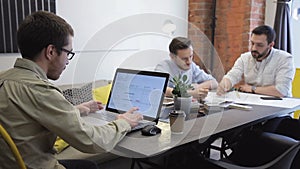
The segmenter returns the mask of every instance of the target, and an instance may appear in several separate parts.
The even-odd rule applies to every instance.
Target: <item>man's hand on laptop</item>
[[[127,113],[119,114],[117,117],[117,119],[124,119],[129,123],[132,128],[138,125],[138,122],[143,119],[143,115],[137,112],[135,112],[139,109],[136,107],[131,108],[129,111],[125,112]]]
[[[76,106],[79,110],[81,115],[89,115],[87,114],[95,112],[104,108],[103,107],[103,106],[101,102],[92,100],[91,101],[82,103],[83,104],[76,105]]]

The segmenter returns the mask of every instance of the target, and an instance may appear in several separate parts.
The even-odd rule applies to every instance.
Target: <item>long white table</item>
[[[213,135],[216,135],[242,126],[245,127],[253,125],[275,117],[291,113],[292,111],[300,108],[300,106],[298,106],[293,109],[282,108],[276,107],[264,106],[252,105],[253,109],[248,111],[242,110],[233,109],[227,110],[223,112],[218,113],[214,113],[206,116],[194,119],[188,120],[185,123],[184,130],[183,134],[172,134],[170,131],[170,127],[168,123],[159,122],[158,126],[162,129],[162,133],[158,135],[149,137],[145,136],[142,136],[140,132],[136,132],[128,134],[116,147],[113,152],[119,155],[134,158],[140,158],[152,156],[157,155],[166,151],[170,149],[181,145],[187,143],[199,140],[200,143],[206,141],[206,139]]]
[[[211,136],[215,136],[219,134],[233,130],[240,127],[247,127],[267,120],[275,117],[291,113],[296,110],[300,109],[300,101],[298,105],[291,108],[286,108],[269,106],[255,105],[251,105],[253,110],[244,110],[232,109],[226,110],[222,112],[209,114],[209,115],[193,119],[187,120],[185,123],[184,130],[183,134],[172,134],[170,131],[170,127],[168,123],[163,122],[159,122],[158,125],[162,130],[161,134],[154,136],[142,136],[140,131],[133,132],[126,135],[124,139],[119,143],[111,153],[115,154],[119,156],[127,157],[132,158],[142,158],[149,157],[161,154],[169,150],[190,142],[197,141],[200,143],[204,142]],[[68,158],[68,155],[74,156],[74,153],[79,153],[77,150],[69,148],[69,152],[62,155],[59,155],[58,158]],[[94,155],[89,154],[89,157]]]

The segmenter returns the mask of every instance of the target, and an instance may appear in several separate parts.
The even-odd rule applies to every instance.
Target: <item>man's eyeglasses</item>
[[[68,60],[70,60],[74,57],[75,53],[69,50],[62,48],[60,49],[68,54],[67,55]]]

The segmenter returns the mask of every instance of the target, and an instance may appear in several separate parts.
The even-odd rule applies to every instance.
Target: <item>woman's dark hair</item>
[[[55,46],[59,55],[63,46],[68,45],[68,39],[69,35],[74,36],[74,32],[72,28],[65,20],[58,16],[53,13],[48,12],[44,11],[37,11],[26,17],[20,25],[17,34],[17,41],[20,52],[23,58],[28,58],[26,59],[34,60],[44,47],[45,48],[51,44]]]

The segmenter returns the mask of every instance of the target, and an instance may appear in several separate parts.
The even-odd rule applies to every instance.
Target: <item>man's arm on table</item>
[[[272,86],[266,86],[256,87],[255,94],[269,95],[271,96],[284,97],[284,95],[279,92],[276,88],[275,85],[270,85]],[[239,89],[242,91],[250,93],[252,93],[252,86],[247,84],[242,84],[244,85],[240,85]]]
[[[206,97],[207,93],[206,91],[207,91],[211,89],[216,89],[218,85],[219,84],[215,81],[217,80],[209,80],[202,83],[198,84],[191,84],[193,85],[195,89],[194,90],[190,90],[188,91],[192,96],[198,98],[196,97],[200,97],[197,95],[201,95],[202,98],[201,92],[202,93],[206,93],[205,95]],[[169,97],[173,97],[172,90],[173,92],[173,88],[171,87],[167,87],[166,91],[165,96]]]

